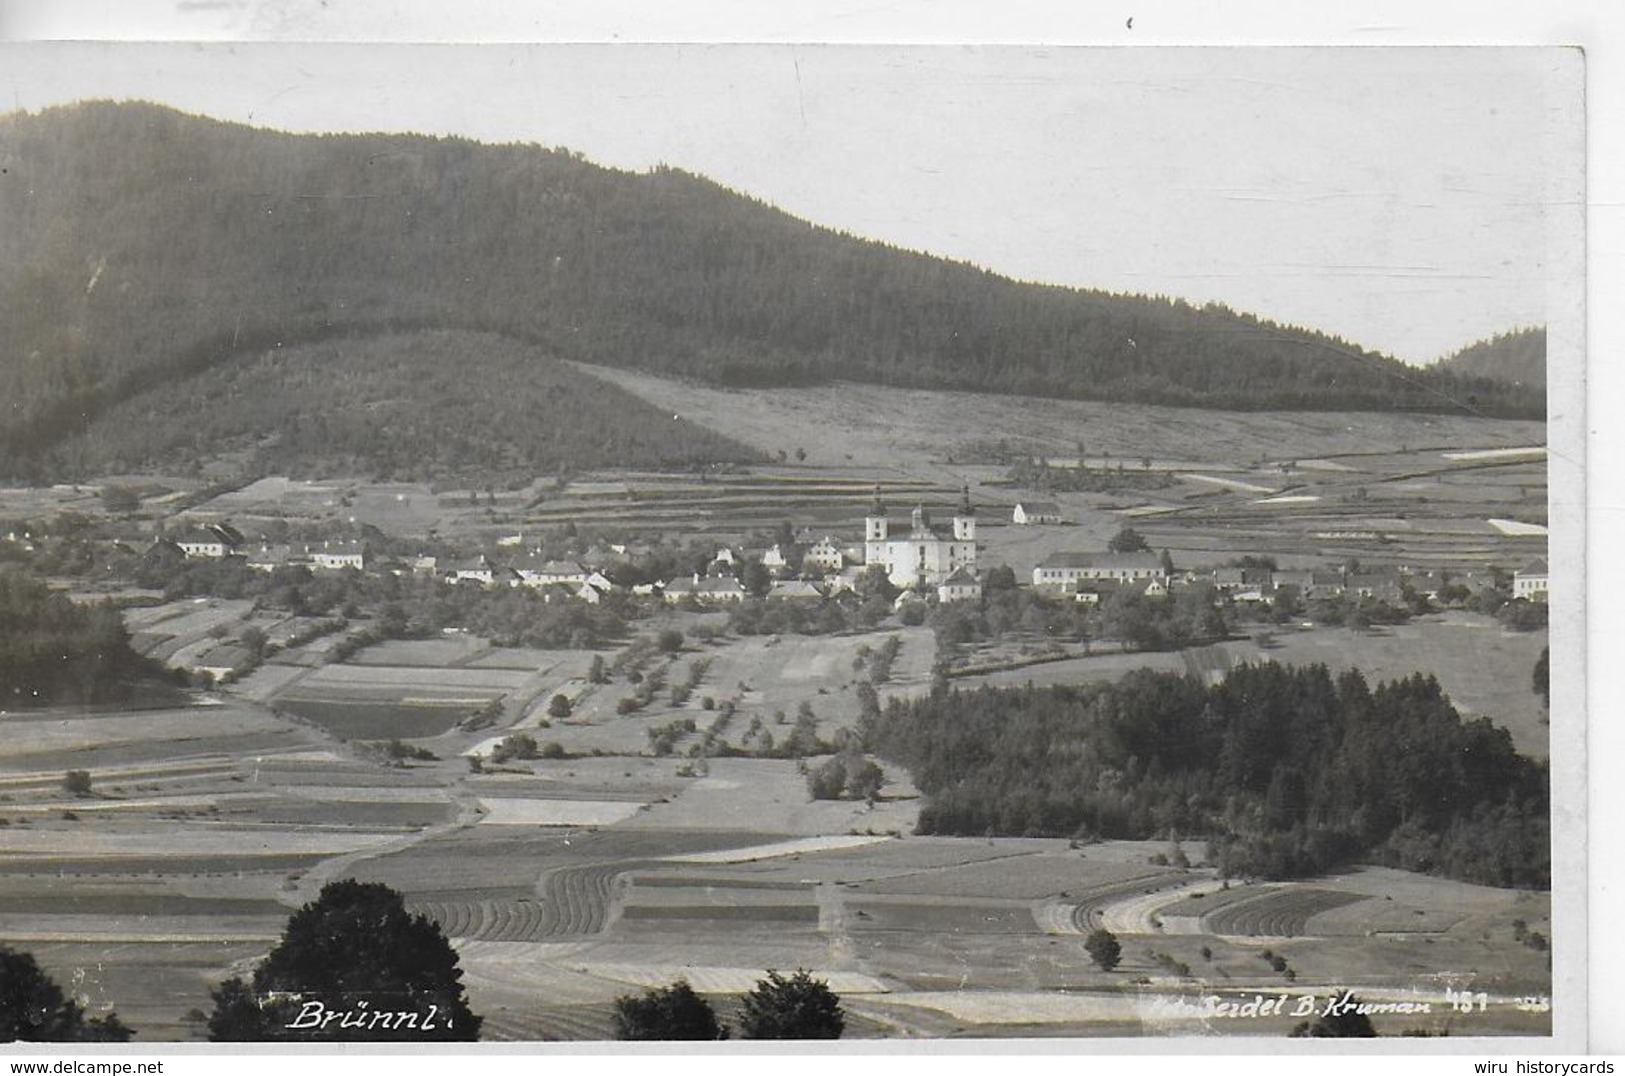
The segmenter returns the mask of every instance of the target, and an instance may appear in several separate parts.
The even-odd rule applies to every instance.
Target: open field
[[[471,1000],[494,1038],[607,1038],[614,997],[684,976],[728,1010],[766,968],[810,967],[844,993],[854,1036],[1284,1034],[1291,1022],[1240,1025],[1190,1016],[1180,1005],[1208,993],[1354,988],[1372,996],[1474,985],[1496,999],[1490,1011],[1452,1034],[1543,1033],[1545,1017],[1519,1012],[1509,998],[1551,991],[1545,954],[1516,941],[1514,923],[1550,934],[1549,898],[1370,868],[1283,885],[1224,885],[1210,869],[1155,865],[1166,841],[1071,846],[1060,840],[915,837],[919,800],[908,774],[889,770],[878,802],[812,801],[795,759],[689,757],[731,702],[736,711],[716,737],[739,748],[754,720],[781,741],[802,702],[811,706],[824,739],[855,723],[859,651],[896,634],[903,643],[882,697],[926,693],[936,645],[926,628],[829,637],[728,637],[702,643],[693,627],[719,618],[672,611],[640,627],[689,629],[683,652],[649,659],[677,684],[697,662],[710,661],[688,701],[673,705],[668,687],[634,715],[616,712],[633,688],[622,671],[600,686],[585,682],[592,651],[503,651],[466,636],[373,646],[343,664],[291,665],[185,708],[15,715],[0,755],[0,928],[98,1003],[115,1007],[149,1042],[202,1037],[192,1009],[208,1010],[208,987],[245,968],[275,940],[286,914],[335,877],[388,882],[445,931],[462,954]],[[1002,681],[1111,677],[1154,662],[1204,675],[1258,659],[1360,664],[1373,680],[1420,670],[1437,674],[1460,706],[1507,722],[1531,754],[1545,742],[1527,675],[1544,636],[1512,636],[1477,618],[1447,615],[1380,632],[1282,631],[1177,655],[1103,654],[982,677]],[[205,636],[245,610],[219,606],[145,613],[155,635],[173,621]],[[1082,948],[1086,932],[1101,923],[1120,933],[1125,955],[1119,971],[1099,972]],[[564,757],[489,763],[490,748],[518,728]],[[398,737],[429,747],[438,758],[394,765],[372,741]],[[667,758],[651,755],[649,728],[693,719]],[[94,794],[76,800],[60,786],[63,769],[90,767]],[[1039,545],[1087,528],[989,528]],[[573,699],[571,717],[549,721],[539,707],[556,691]],[[483,728],[460,726],[490,700],[504,706]],[[1260,956],[1266,948],[1290,961],[1291,983]],[[1441,1030],[1441,1017],[1382,1025]]]
[[[1435,676],[1464,718],[1487,717],[1508,730],[1519,752],[1544,759],[1550,750],[1547,716],[1530,686],[1533,667],[1548,638],[1546,631],[1512,632],[1489,617],[1453,612],[1419,618],[1409,623],[1360,631],[1346,628],[1278,629],[1189,651],[1161,653],[1101,653],[958,678],[956,684],[1037,685],[1114,681],[1134,667],[1211,676],[1242,663],[1324,664],[1335,672],[1358,667],[1372,684],[1420,673]]]

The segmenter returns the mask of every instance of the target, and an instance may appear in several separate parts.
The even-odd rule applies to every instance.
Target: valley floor
[[[753,722],[783,736],[776,715],[808,702],[825,739],[856,716],[854,654],[869,637],[726,639],[670,657],[674,682],[693,661],[709,657],[700,688],[736,704],[731,720],[693,700],[621,715],[627,682],[587,683],[588,651],[497,650],[474,638],[381,644],[339,665],[271,664],[233,689],[165,710],[9,713],[0,760],[0,939],[31,951],[94,1012],[112,1008],[148,1042],[203,1038],[211,985],[249,968],[278,938],[288,915],[333,878],[386,881],[443,928],[459,951],[471,1002],[491,1039],[608,1039],[614,998],[683,977],[727,1011],[766,969],[808,968],[829,980],[851,1016],[849,1034],[862,1037],[1285,1035],[1305,1011],[1349,990],[1364,1000],[1428,1008],[1374,1019],[1385,1034],[1419,1029],[1458,1036],[1550,1033],[1548,955],[1524,939],[1551,935],[1549,894],[1498,890],[1370,867],[1290,884],[1224,883],[1210,868],[1166,866],[1176,850],[1159,843],[919,837],[912,833],[919,802],[905,774],[891,772],[877,802],[812,801],[794,759],[686,757],[707,733],[739,745]],[[926,691],[935,649],[926,629],[907,629],[883,695]],[[490,749],[514,729],[560,746],[564,757],[491,764]],[[418,722],[410,742],[438,759],[390,766],[378,743],[408,717]],[[1120,936],[1124,961],[1109,974],[1092,966],[1083,941],[1098,926]],[[650,754],[648,729],[684,718],[696,723],[667,756]],[[463,719],[489,697],[507,703],[499,726],[471,729]],[[73,798],[61,788],[66,767],[90,770],[92,794]],[[1286,996],[1265,1015],[1233,1016],[1222,1005]],[[549,721],[541,708],[557,692],[573,698],[571,717]],[[1454,1012],[1446,991],[1483,994],[1483,1010]],[[1200,845],[1179,850],[1200,865]]]

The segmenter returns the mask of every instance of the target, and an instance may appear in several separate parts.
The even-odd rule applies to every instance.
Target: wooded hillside
[[[149,388],[168,386],[231,356],[362,332],[426,328],[482,329],[538,344],[554,357],[692,376],[727,385],[790,385],[837,379],[1000,392],[1236,408],[1469,410],[1494,415],[1540,416],[1544,386],[1517,387],[1411,368],[1333,337],[1161,298],[1130,297],[1013,282],[982,270],[831,232],[674,169],[635,174],[601,168],[563,150],[406,135],[291,135],[213,121],[146,104],[92,103],[0,118],[0,445],[10,456],[58,440],[113,403]]]
[[[1464,377],[1491,378],[1516,385],[1543,385],[1546,377],[1546,329],[1539,327],[1518,329],[1467,345],[1443,359],[1438,364],[1439,369]]]
[[[223,359],[178,385],[153,387],[108,407],[79,432],[53,445],[40,460],[42,472],[59,478],[148,471],[183,473],[201,461],[234,454],[246,473],[315,477],[366,475],[384,480],[433,481],[477,472],[488,484],[526,481],[535,474],[617,466],[681,470],[701,463],[754,461],[759,454],[508,337],[459,331],[424,331],[343,337]]]

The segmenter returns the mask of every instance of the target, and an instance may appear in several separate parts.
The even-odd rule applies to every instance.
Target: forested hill
[[[1513,385],[1527,386],[1544,384],[1546,376],[1546,332],[1543,326],[1519,329],[1469,344],[1441,360],[1437,368],[1459,376],[1497,379]]]
[[[88,412],[233,355],[374,329],[457,328],[503,333],[542,346],[555,357],[691,376],[729,385],[785,385],[842,379],[904,385],[1236,408],[1473,410],[1494,415],[1542,416],[1542,390],[1413,369],[1335,338],[1180,302],[1017,283],[975,268],[834,233],[670,168],[639,175],[598,167],[566,151],[410,135],[294,135],[227,124],[147,104],[101,102],[0,117],[0,436],[11,451],[61,437]]]

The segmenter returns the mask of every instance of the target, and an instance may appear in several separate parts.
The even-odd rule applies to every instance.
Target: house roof
[[[1061,515],[1061,508],[1057,502],[1051,501],[1022,500],[1015,507],[1022,509],[1026,514]]]
[[[1515,575],[1545,575],[1549,574],[1548,562],[1542,557],[1532,561],[1516,572]]]
[[[824,594],[822,589],[812,582],[803,580],[787,580],[773,584],[766,597],[771,599],[780,598],[822,598]]]
[[[942,582],[941,586],[949,587],[980,586],[979,580],[967,567],[961,566]]]
[[[1152,552],[1119,553],[1105,552],[1099,553],[1063,551],[1051,554],[1038,564],[1040,568],[1094,568],[1107,569],[1146,568],[1161,569],[1161,559]]]

